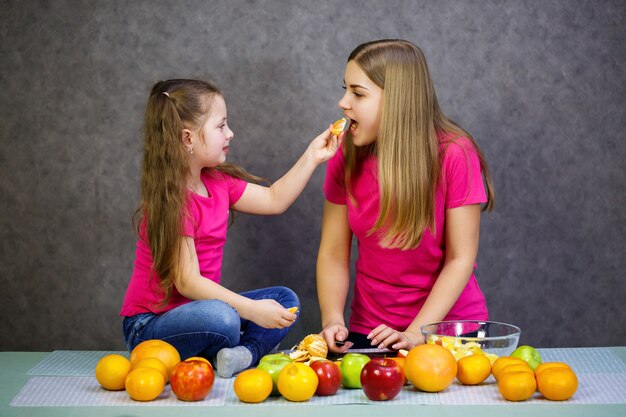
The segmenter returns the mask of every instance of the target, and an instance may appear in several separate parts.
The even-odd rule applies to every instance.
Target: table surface
[[[183,412],[181,407],[165,407],[161,406],[145,407],[111,406],[55,407],[13,407],[9,405],[11,401],[27,381],[29,377],[27,373],[32,367],[48,356],[51,352],[0,352],[0,417],[23,416],[89,416],[93,417],[114,416],[145,416],[154,417],[167,416],[184,413],[185,417],[200,416],[248,416],[252,410],[256,417],[262,415],[299,417],[341,414],[345,416],[357,415],[360,417],[379,416],[385,412],[386,403],[374,404],[321,406],[311,407],[297,405],[286,407],[267,407],[261,408],[241,407],[186,407]],[[556,416],[618,416],[622,417],[626,415],[626,404],[604,404],[584,405],[559,402],[540,404],[526,404],[522,402],[497,405],[418,405],[394,405],[391,411],[394,415],[429,416],[469,416],[478,415],[482,417],[495,416],[504,416],[508,417],[545,415]],[[626,346],[610,348],[626,363]]]

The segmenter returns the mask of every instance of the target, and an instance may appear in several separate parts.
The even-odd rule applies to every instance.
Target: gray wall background
[[[313,137],[341,114],[337,107],[345,62],[350,51],[361,42],[386,37],[401,37],[419,44],[426,54],[443,110],[475,136],[490,164],[497,189],[496,211],[483,215],[477,276],[487,298],[492,320],[514,323],[523,329],[521,342],[539,347],[625,345],[626,339],[624,304],[625,239],[626,81],[626,3],[622,1],[189,1],[3,1],[0,14],[0,240],[0,350],[124,349],[118,313],[132,267],[135,240],[130,220],[138,199],[142,117],[149,88],[158,80],[174,77],[199,77],[214,80],[224,91],[235,136],[230,159],[256,174],[275,180],[292,165]],[[222,283],[237,291],[277,284],[288,285],[299,293],[303,306],[300,319],[282,346],[287,349],[306,334],[320,331],[315,284],[315,260],[319,241],[324,167],[318,169],[301,198],[283,215],[276,217],[239,216],[228,237]]]

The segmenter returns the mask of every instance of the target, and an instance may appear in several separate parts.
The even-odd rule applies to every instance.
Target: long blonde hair
[[[417,46],[407,41],[386,39],[361,44],[349,55],[348,62],[354,61],[374,83],[383,90],[383,105],[381,121],[377,140],[370,145],[358,149],[347,136],[344,147],[346,163],[346,183],[350,194],[351,177],[358,168],[358,160],[373,153],[378,159],[378,178],[380,190],[380,210],[377,219],[369,234],[380,232],[380,246],[388,248],[412,249],[418,246],[426,228],[435,231],[435,192],[441,173],[441,158],[439,134],[446,133],[455,137],[466,137],[474,144],[483,171],[488,199],[482,210],[492,210],[494,202],[494,191],[487,165],[481,152],[471,135],[445,116],[440,110],[424,54]]]
[[[179,277],[181,272],[179,264],[181,244],[183,240],[182,231],[187,197],[186,181],[190,171],[188,160],[182,141],[182,132],[185,128],[200,132],[210,113],[210,106],[215,96],[223,96],[218,88],[210,82],[185,79],[174,79],[156,83],[151,90],[145,114],[144,133],[144,152],[141,176],[141,201],[134,217],[135,232],[140,233],[141,225],[145,222],[146,230],[146,238],[153,258],[152,273],[157,273],[165,296],[163,301],[164,305],[171,295],[174,279]],[[250,181],[261,182],[260,178],[254,176],[237,166],[229,164],[223,164],[213,169]]]

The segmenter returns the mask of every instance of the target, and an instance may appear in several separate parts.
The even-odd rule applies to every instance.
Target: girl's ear
[[[193,146],[193,141],[192,132],[188,129],[184,129],[182,130],[181,139],[182,143],[186,150],[189,151]]]

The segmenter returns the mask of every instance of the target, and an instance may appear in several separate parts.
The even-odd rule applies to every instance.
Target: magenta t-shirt
[[[190,215],[185,221],[183,227],[184,236],[193,237],[201,275],[206,278],[218,283],[220,282],[223,252],[223,247],[226,241],[227,227],[230,207],[238,201],[245,189],[247,183],[240,179],[214,170],[202,173],[202,179],[209,193],[209,197],[205,198],[194,193],[188,192],[188,211]],[[174,286],[168,305],[163,306],[159,305],[165,296],[159,285],[158,275],[150,273],[153,260],[149,246],[145,238],[146,228],[145,222],[140,229],[140,238],[137,243],[134,269],[129,283],[120,314],[122,316],[131,316],[141,313],[163,313],[183,304],[192,301],[181,295]]]
[[[475,148],[469,139],[462,137],[440,146],[442,156],[442,177],[436,189],[435,204],[435,235],[429,230],[424,231],[420,245],[412,250],[388,249],[380,247],[376,234],[368,235],[378,216],[380,202],[377,161],[374,156],[367,157],[352,179],[352,192],[357,204],[353,204],[348,197],[345,185],[345,160],[341,150],[328,162],[324,187],[325,198],[331,203],[343,205],[347,204],[349,225],[358,243],[358,257],[356,263],[356,275],[349,327],[351,331],[367,334],[378,325],[385,324],[403,332],[414,319],[422,307],[442,269],[445,257],[445,210],[465,205],[487,202],[479,160]],[[485,321],[488,317],[485,300],[473,273],[466,287],[444,320],[476,319]]]

